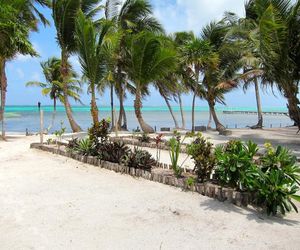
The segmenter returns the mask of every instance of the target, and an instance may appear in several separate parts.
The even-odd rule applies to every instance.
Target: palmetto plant
[[[48,129],[48,130],[53,126],[55,118],[56,112],[57,103],[58,99],[61,103],[64,103],[63,87],[61,71],[61,60],[55,57],[51,57],[46,61],[41,63],[41,65],[45,79],[46,79],[46,83],[33,81],[26,84],[26,86],[34,86],[42,88],[42,94],[50,97],[53,101],[53,107],[54,111],[53,114],[52,123]],[[80,102],[80,93],[82,92],[79,80],[77,79],[77,75],[70,64],[68,64],[69,70],[68,69],[70,76],[68,82],[68,96],[76,101]]]
[[[153,133],[154,129],[146,123],[143,119],[141,110],[142,106],[142,93],[147,87],[151,82],[155,81],[164,76],[174,69],[176,61],[176,52],[171,48],[165,47],[161,40],[162,37],[154,35],[153,33],[145,32],[140,33],[132,37],[129,42],[128,57],[128,61],[126,71],[130,79],[135,85],[135,99],[134,103],[135,113],[141,127],[144,132],[149,133]]]

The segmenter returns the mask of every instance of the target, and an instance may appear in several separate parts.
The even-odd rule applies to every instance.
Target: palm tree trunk
[[[192,107],[192,132],[195,132],[195,104],[196,98],[196,94],[195,92],[193,96]]]
[[[299,106],[300,102],[298,98],[297,97],[297,91],[293,92],[288,91],[284,93],[287,99],[288,103],[287,105],[289,113],[290,118],[294,121],[296,126],[298,126],[298,127],[300,131],[300,110]]]
[[[255,126],[251,128],[262,129],[263,125],[263,118],[261,102],[260,94],[259,89],[259,85],[256,77],[254,80],[255,87],[255,91],[257,104],[258,118],[258,122],[256,126]]]
[[[2,126],[2,132],[1,130],[2,135],[2,139],[5,140],[5,136],[4,119],[5,119],[4,114],[6,101],[7,83],[7,79],[5,71],[5,65],[6,63],[4,59],[0,58],[0,69],[1,91],[1,103],[0,118]]]
[[[212,116],[212,114],[210,110],[209,111],[209,118],[207,126],[208,131],[209,130],[211,130]]]
[[[170,113],[174,122],[175,128],[177,129],[179,128],[178,123],[172,108],[168,99],[162,92],[161,94],[164,99],[166,103]]]
[[[99,123],[99,117],[98,119],[99,114],[98,109],[96,102],[95,85],[93,84],[91,84],[91,113],[93,121],[94,126],[95,125]]]
[[[215,109],[215,104],[213,100],[209,100],[208,102],[210,110],[211,113],[215,123],[216,129],[217,131],[221,132],[226,130],[226,128],[222,125],[217,116]]]
[[[122,102],[122,107],[123,121],[122,129],[126,131],[128,130],[127,123],[127,119],[126,112],[124,106],[124,105]]]
[[[124,99],[124,90],[122,86],[120,86],[119,97],[119,117],[117,123],[118,129],[120,129],[122,125],[123,117],[123,107],[124,103],[123,105]]]
[[[67,62],[67,54],[62,50],[61,56],[62,60],[62,70],[63,84],[63,88],[64,104],[66,112],[71,128],[73,132],[81,132],[82,130],[80,126],[78,125],[74,119],[70,103],[69,104],[68,93],[68,84],[69,72]]]
[[[111,85],[110,93],[111,105],[111,109],[112,125],[111,124],[112,131],[115,127],[115,123],[114,108],[114,95],[113,91],[114,93],[114,87],[112,82]]]
[[[56,97],[54,97],[53,100],[53,107],[52,120],[50,125],[47,130],[48,130],[48,133],[49,131],[54,125],[54,123],[56,115],[56,105],[57,107],[56,101]]]
[[[180,107],[180,110],[182,122],[182,129],[185,129],[186,127],[184,113],[183,109],[183,105],[181,97],[181,94],[178,94],[178,98]]]
[[[142,109],[141,94],[141,90],[137,88],[136,91],[136,98],[134,102],[134,106],[136,117],[137,118],[143,132],[148,133],[154,133],[154,129],[145,122],[142,116],[141,107]]]

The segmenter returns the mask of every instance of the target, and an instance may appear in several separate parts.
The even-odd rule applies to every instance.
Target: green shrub
[[[269,144],[266,144],[266,153],[260,158],[261,168],[257,169],[258,174],[254,180],[254,187],[258,195],[257,203],[266,209],[267,213],[275,215],[280,211],[283,215],[287,212],[291,212],[292,208],[297,212],[297,207],[292,201],[293,198],[300,201],[300,197],[295,194],[299,191],[300,168],[297,164],[297,160],[295,156],[293,156],[289,150],[280,146],[275,149]]]
[[[250,141],[245,144],[240,141],[230,141],[224,146],[220,146],[215,149],[216,165],[217,163],[216,173],[217,177],[220,181],[222,185],[227,185],[233,188],[237,188],[243,191],[247,190],[252,189],[253,183],[253,175],[255,175],[257,167],[254,161],[254,157],[258,150],[257,144]]]
[[[169,140],[170,149],[170,153],[169,151],[171,162],[171,166],[176,177],[181,177],[182,173],[182,169],[178,164],[180,152],[181,145],[180,138],[176,138],[174,137]]]
[[[108,161],[115,163],[122,163],[123,159],[127,157],[130,153],[131,149],[122,142],[118,142],[108,143],[109,142],[102,144],[98,150],[99,158],[103,160]]]
[[[78,141],[78,145],[75,146],[74,151],[80,154],[85,156],[96,155],[96,152],[94,143],[88,138],[86,139],[82,139]]]
[[[151,138],[149,136],[147,133],[143,133],[138,139],[140,142],[145,143],[149,143]]]
[[[139,148],[134,148],[134,150],[127,155],[125,156],[123,161],[124,165],[130,167],[130,168],[141,169],[149,171],[151,171],[152,167],[156,164],[156,162],[152,156],[148,151],[137,149]]]
[[[89,138],[93,143],[94,145],[98,146],[99,144],[107,142],[109,132],[110,124],[109,120],[103,119],[98,123],[93,125],[88,131]]]
[[[210,176],[215,165],[215,157],[213,153],[213,144],[207,141],[203,136],[199,134],[195,140],[189,145],[187,145],[187,152],[191,157],[194,161],[195,165],[194,170],[196,173],[200,182],[203,182],[210,179]]]

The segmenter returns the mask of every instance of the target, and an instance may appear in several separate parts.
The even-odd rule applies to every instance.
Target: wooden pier
[[[252,115],[256,115],[259,113],[255,111],[223,111],[224,114],[243,114]],[[284,116],[288,116],[288,112],[275,112],[269,111],[271,112],[263,112],[262,111],[263,115],[267,115]]]

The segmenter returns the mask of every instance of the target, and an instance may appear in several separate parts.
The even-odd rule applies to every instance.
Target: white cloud
[[[31,57],[30,55],[26,55],[18,54],[17,55],[15,59],[15,61],[24,62],[26,62],[34,60],[38,60],[38,57]],[[42,50],[40,46],[37,42],[32,42],[33,47],[36,52],[37,52],[39,56],[42,56]]]
[[[20,79],[24,79],[25,75],[22,69],[21,68],[17,68],[16,71],[17,74]]]
[[[31,78],[32,81],[35,81],[40,82],[42,78],[40,73],[36,72],[33,72]]]
[[[152,0],[155,8],[155,14],[161,22],[166,28],[167,31],[170,32],[186,30],[192,30],[196,33],[200,32],[202,27],[211,21],[221,19],[225,11],[230,11],[242,16],[244,12],[244,0],[178,0],[170,1]]]

